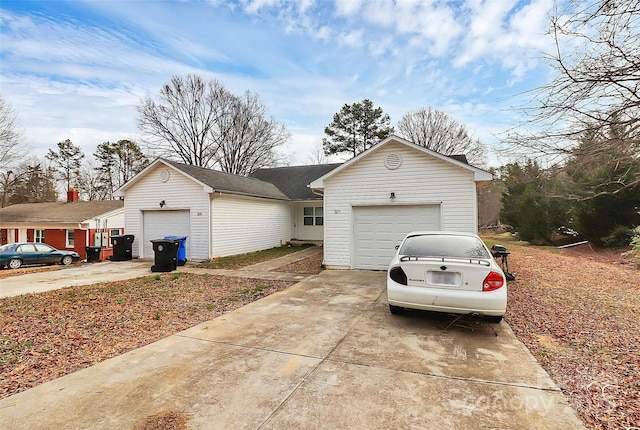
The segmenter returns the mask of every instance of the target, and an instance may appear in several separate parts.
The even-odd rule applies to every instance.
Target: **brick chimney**
[[[71,188],[73,189],[68,190],[67,195],[67,201],[68,203],[72,202],[76,202],[79,200],[79,196],[78,192],[75,188]]]

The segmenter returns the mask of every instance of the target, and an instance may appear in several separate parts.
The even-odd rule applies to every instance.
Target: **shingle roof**
[[[250,176],[273,184],[276,186],[293,200],[321,200],[323,197],[314,194],[308,186],[313,181],[319,178],[343,163],[336,163],[334,164],[310,165],[259,169],[253,172]]]
[[[163,159],[163,161],[186,173],[190,176],[218,191],[251,196],[284,200],[289,200],[289,197],[279,189],[274,184],[254,178],[237,175],[186,164],[179,163],[169,160]]]
[[[51,202],[43,203],[26,203],[13,205],[0,209],[0,223],[20,222],[33,223],[78,223],[98,216],[116,209],[123,208],[125,202],[121,200],[107,200],[104,201]]]

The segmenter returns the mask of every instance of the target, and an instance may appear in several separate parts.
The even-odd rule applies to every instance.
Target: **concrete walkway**
[[[136,350],[5,399],[0,400],[0,418],[3,429],[132,429],[150,417],[176,416],[185,420],[188,429],[465,429],[584,429],[562,394],[506,324],[463,327],[455,325],[445,329],[449,321],[415,312],[393,317],[386,308],[385,273],[330,270],[308,278],[291,287],[215,319]]]
[[[213,274],[218,275],[247,277],[272,280],[300,281],[309,275],[292,273],[280,272],[274,270],[284,266],[307,258],[322,253],[322,247],[314,246],[278,258],[259,263],[239,269],[207,269],[194,267],[187,262],[187,265],[178,267],[178,272],[187,272],[201,274]]]
[[[116,281],[152,275],[151,268],[154,264],[153,260],[136,260],[113,262],[109,261],[62,268],[58,270],[39,272],[0,279],[0,297],[7,297],[30,293],[36,293],[73,286],[94,284],[102,282]],[[298,252],[286,255],[282,257],[237,270],[203,269],[197,268],[191,263],[177,268],[177,272],[186,272],[246,277],[275,280],[300,281],[309,275],[276,272],[272,270],[322,252],[322,247],[310,247]]]

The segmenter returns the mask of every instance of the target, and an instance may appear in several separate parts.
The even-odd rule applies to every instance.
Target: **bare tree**
[[[175,154],[185,163],[203,167],[210,167],[214,164],[217,147],[217,137],[219,133],[220,119],[228,113],[233,95],[226,90],[221,83],[216,80],[205,82],[199,76],[189,75],[185,78],[176,75],[160,89],[159,103],[150,98],[144,99],[138,109],[139,114],[138,127],[151,138],[151,143],[158,148],[163,148],[170,157]]]
[[[317,144],[312,150],[307,159],[308,164],[312,165],[316,165],[327,164],[329,161],[328,156],[324,152],[324,150],[321,144]]]
[[[223,85],[216,80],[205,82],[198,76],[189,75],[185,78],[176,75],[160,90],[160,102],[156,102],[150,98],[145,99],[138,108],[139,116],[138,124],[141,130],[149,135],[156,148],[162,148],[170,158],[178,157],[185,163],[203,167],[215,167],[230,173],[246,174],[257,168],[273,165],[279,161],[279,157],[275,149],[289,139],[289,133],[273,119],[265,119],[265,108],[257,95],[248,91],[241,97],[236,96],[225,89]]]
[[[551,19],[551,34],[555,40],[555,52],[547,57],[557,73],[549,84],[537,89],[534,107],[524,111],[528,114],[528,122],[507,133],[504,140],[513,153],[545,158],[552,165],[562,165],[573,157],[578,146],[584,162],[587,154],[595,164],[604,159],[602,150],[616,157],[606,156],[607,163],[614,167],[622,163],[640,167],[640,20],[640,0],[587,0],[568,2],[566,10],[556,10]],[[625,170],[616,180],[620,190],[640,184],[640,172],[629,176]],[[606,148],[602,146],[602,139],[585,139],[585,137],[608,135],[610,130],[624,130],[616,135],[621,138],[608,139]]]
[[[99,172],[93,161],[89,160],[85,160],[81,167],[79,172],[78,189],[82,200],[90,201],[103,200],[107,198],[108,190],[107,186],[103,182]]]
[[[0,169],[4,170],[11,165],[16,165],[26,155],[26,151],[22,142],[22,133],[17,129],[16,114],[11,105],[4,97],[0,96]]]
[[[265,119],[265,107],[257,95],[247,90],[243,97],[233,97],[230,113],[221,119],[220,135],[216,137],[218,142],[215,157],[216,164],[222,171],[242,175],[246,175],[259,168],[275,166],[283,162],[284,158],[277,153],[277,148],[287,142],[290,137],[284,126],[279,124],[273,119]]]
[[[470,164],[483,167],[486,163],[486,153],[485,148],[481,141],[473,138],[464,125],[460,124],[454,119],[441,111],[429,107],[407,112],[397,124],[399,134],[416,144],[427,148],[444,155],[465,155]]]

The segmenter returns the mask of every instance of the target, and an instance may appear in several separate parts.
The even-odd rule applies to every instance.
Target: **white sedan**
[[[434,231],[409,233],[398,248],[390,264],[387,275],[387,294],[390,312],[394,314],[401,313],[405,308],[456,314],[468,314],[482,316],[487,321],[499,323],[506,311],[507,299],[507,287],[505,275],[482,240],[476,234]]]

